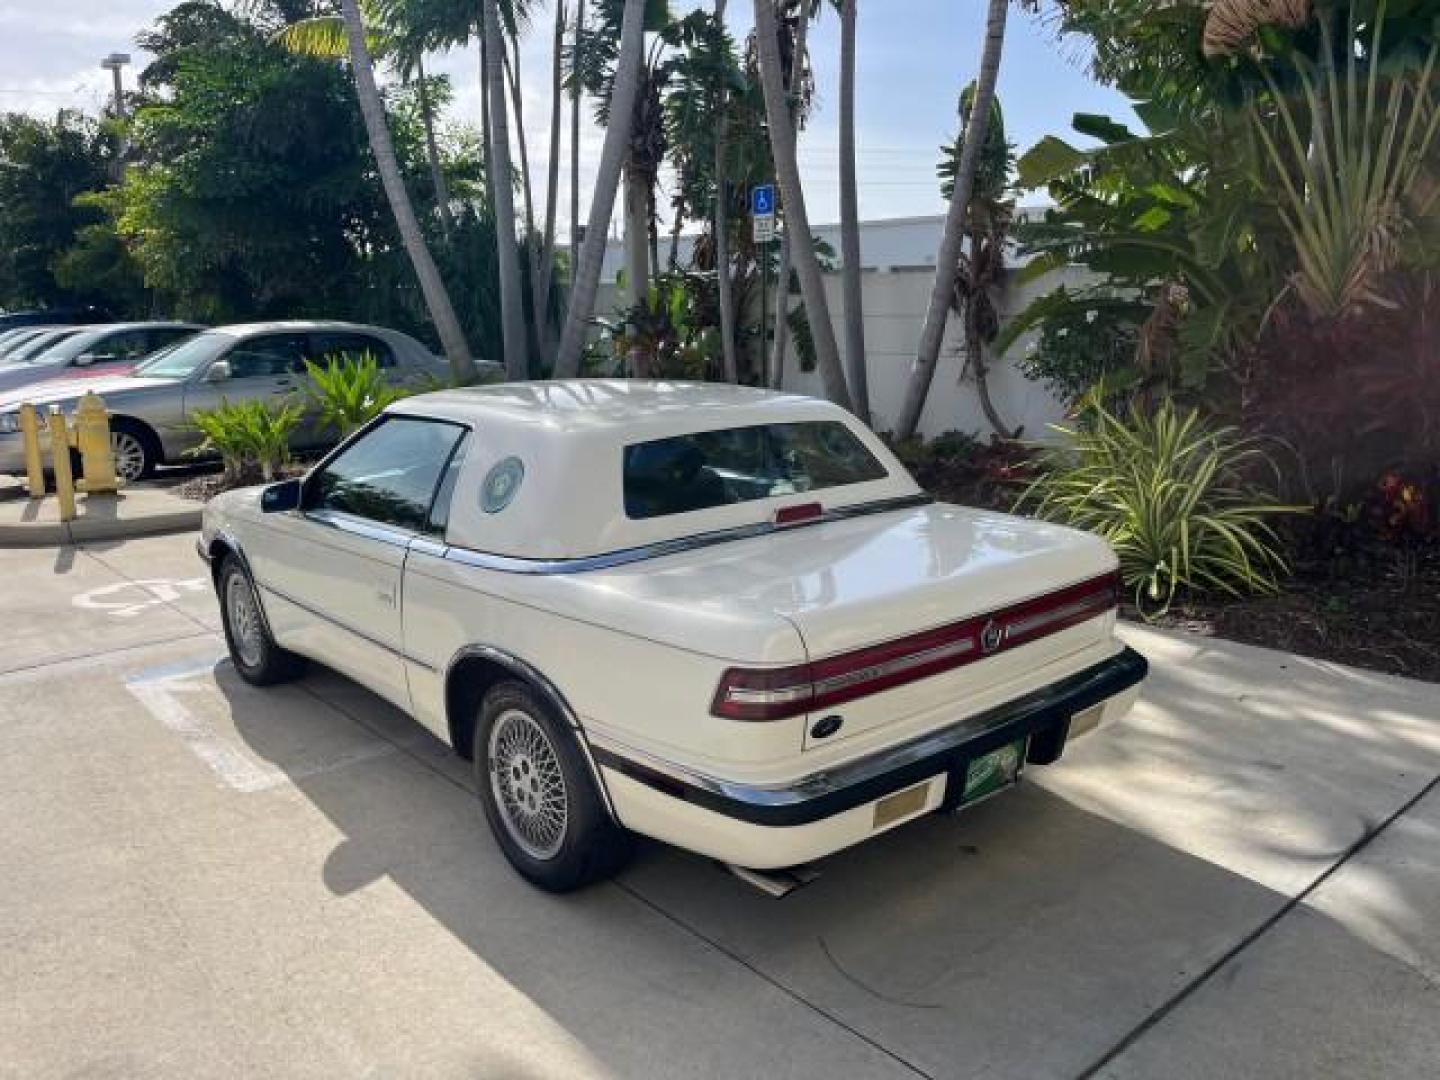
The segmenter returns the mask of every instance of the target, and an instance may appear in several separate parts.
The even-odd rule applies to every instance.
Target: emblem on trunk
[[[1003,628],[997,621],[992,619],[985,624],[980,635],[980,643],[982,651],[987,654],[995,651],[1001,644],[1003,637]]]

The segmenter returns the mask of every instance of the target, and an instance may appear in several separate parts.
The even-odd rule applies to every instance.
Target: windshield
[[[29,358],[29,362],[39,364],[47,364],[67,361],[79,355],[110,332],[106,330],[96,330],[77,333],[62,339],[58,343],[54,342]]]
[[[234,343],[235,338],[227,334],[204,332],[162,351],[156,353],[136,368],[134,374],[138,376],[172,379],[185,379],[210,362],[222,351]]]
[[[65,330],[49,331],[41,334],[32,340],[25,343],[7,354],[6,360],[13,363],[20,362],[27,362],[41,352],[60,341],[70,337],[79,332],[79,328]]]

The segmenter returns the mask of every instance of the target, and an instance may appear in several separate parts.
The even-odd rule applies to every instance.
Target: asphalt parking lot
[[[1240,646],[1134,630],[1126,635],[1154,664],[1144,701],[1127,722],[1074,746],[1059,767],[1032,770],[1023,786],[957,817],[930,818],[827,861],[817,883],[776,902],[698,858],[650,844],[620,880],[566,898],[539,894],[512,873],[485,832],[466,765],[410,720],[348,681],[323,671],[268,693],[245,686],[224,662],[215,604],[188,535],[74,549],[0,552],[0,1076],[909,1077],[1434,1076],[1440,1035],[1440,689]]]

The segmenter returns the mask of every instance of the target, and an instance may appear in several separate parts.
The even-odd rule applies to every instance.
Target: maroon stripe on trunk
[[[1119,573],[1109,573],[1048,594],[896,640],[789,667],[762,669],[732,668],[724,673],[712,704],[713,715],[740,720],[774,720],[839,704],[970,664],[1031,642],[1106,613],[1118,606]]]

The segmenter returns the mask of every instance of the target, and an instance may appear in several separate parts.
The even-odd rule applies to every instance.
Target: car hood
[[[6,390],[0,383],[0,411],[14,409],[27,402],[37,405],[62,405],[78,400],[84,393],[93,392],[105,398],[140,390],[177,385],[175,380],[116,374],[113,369],[90,377],[72,377],[61,375],[17,389]]]

